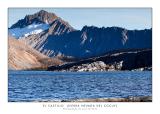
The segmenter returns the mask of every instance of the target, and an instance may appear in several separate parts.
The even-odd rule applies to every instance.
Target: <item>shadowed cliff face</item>
[[[81,72],[88,71],[94,72],[92,71],[105,71],[130,70],[136,70],[140,71],[145,70],[151,70],[152,66],[152,50],[150,49],[135,50],[131,49],[133,50],[128,50],[118,51],[106,54],[106,55],[101,56],[87,59],[76,62],[74,62],[66,64],[59,66],[52,66],[48,68],[48,70],[59,71],[77,71]]]
[[[74,31],[67,34],[59,35],[54,35],[52,34],[48,36],[44,42],[35,46],[35,49],[39,50],[39,51],[48,56],[53,57],[59,55],[71,56],[74,57],[82,59],[82,58],[86,58],[90,57],[103,55],[105,53],[116,50],[127,49],[136,49],[151,48],[152,46],[152,30],[127,30],[122,28],[114,27],[103,28],[91,27],[86,27],[86,26],[80,31]],[[27,38],[25,40],[31,39],[29,40],[32,41],[32,38]]]

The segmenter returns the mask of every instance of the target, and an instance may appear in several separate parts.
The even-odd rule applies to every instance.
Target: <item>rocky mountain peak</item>
[[[19,20],[18,22],[12,25],[9,29],[9,34],[10,34],[17,38],[17,39],[30,36],[39,34],[40,33],[45,32],[45,37],[48,37],[48,35],[60,35],[62,34],[71,32],[75,30],[70,24],[59,17],[56,14],[48,12],[44,10],[40,10],[40,11],[31,15],[26,15],[24,19]],[[43,39],[45,39],[44,37]]]
[[[85,25],[82,29],[81,31],[82,31],[95,30],[99,28],[95,26],[89,26]]]
[[[26,15],[25,18],[20,20],[16,23],[11,26],[10,29],[17,28],[22,28],[34,23],[38,24],[39,23],[51,24],[52,22],[58,18],[54,13],[50,13],[44,10],[40,10],[40,11],[32,15]]]
[[[47,24],[51,24],[54,20],[58,18],[56,15],[57,14],[51,13],[50,13],[44,10],[40,10],[40,11],[34,14],[35,15],[32,15],[28,16],[32,19],[36,18],[41,21]]]

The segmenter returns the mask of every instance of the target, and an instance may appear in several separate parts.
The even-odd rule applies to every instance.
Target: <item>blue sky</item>
[[[24,18],[26,16],[24,15],[33,14],[43,9],[44,10],[55,13],[56,15],[60,17],[64,20],[68,22],[72,26],[76,29],[81,30],[83,26],[87,25],[89,26],[106,27],[116,26],[121,27],[132,30],[135,29],[140,29],[151,28],[152,26],[152,9],[150,8],[9,8],[8,11],[8,23],[9,21],[8,25],[9,27],[20,19]]]

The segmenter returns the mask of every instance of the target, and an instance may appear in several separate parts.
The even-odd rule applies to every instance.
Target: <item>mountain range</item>
[[[68,23],[56,15],[57,14],[47,12],[47,11],[42,10],[32,15],[26,15],[25,17],[14,24],[8,29],[10,36],[14,37],[15,42],[20,42],[25,44],[33,50],[39,53],[38,57],[43,58],[47,58],[47,60],[52,59],[52,64],[48,63],[42,66],[60,65],[65,63],[82,60],[96,57],[104,55],[111,52],[116,51],[135,49],[135,50],[150,49],[152,48],[152,29],[136,30],[128,30],[124,28],[118,27],[103,27],[99,28],[95,26],[84,26],[81,30],[77,30]],[[54,64],[54,60],[56,57],[56,61],[59,61],[58,64]],[[9,47],[15,44],[13,43],[9,43]],[[27,59],[32,57],[24,55]],[[16,64],[17,64],[17,61],[11,60]],[[37,62],[38,65],[42,63]],[[16,54],[11,54],[12,56]],[[10,50],[9,53],[10,56]],[[37,55],[31,55],[36,56]]]

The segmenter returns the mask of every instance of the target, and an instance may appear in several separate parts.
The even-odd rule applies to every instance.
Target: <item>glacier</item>
[[[17,28],[9,29],[9,34],[18,39],[20,38],[30,36],[28,35],[39,34],[41,32],[45,31],[45,30],[49,29],[50,25],[48,24],[37,24],[33,23],[33,24],[27,26],[23,28]]]

